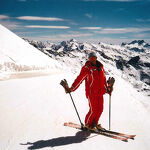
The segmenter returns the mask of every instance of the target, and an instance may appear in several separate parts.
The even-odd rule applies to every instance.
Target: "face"
[[[89,60],[92,64],[96,64],[97,57],[93,56],[91,56],[90,58],[89,56]]]

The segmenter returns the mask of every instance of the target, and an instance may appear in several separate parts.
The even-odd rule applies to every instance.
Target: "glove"
[[[71,88],[69,88],[69,87],[65,89],[66,94],[67,93],[71,93],[73,91],[71,86]]]
[[[113,90],[113,86],[108,85],[106,89],[106,94],[107,92],[110,96]]]
[[[65,78],[63,81],[62,79],[60,83],[64,88],[66,93],[69,93],[73,91],[73,88],[69,88],[68,84]]]
[[[108,81],[107,82],[108,85],[106,89],[106,94],[107,92],[110,96],[113,90],[113,87],[115,80],[113,77],[109,77]]]

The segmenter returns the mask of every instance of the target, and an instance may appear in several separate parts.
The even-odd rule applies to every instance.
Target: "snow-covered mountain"
[[[97,44],[88,43],[84,42],[84,43],[76,41],[74,38],[69,41],[63,41],[57,44],[51,43],[47,41],[46,42],[36,41],[31,41],[27,39],[22,39],[1,25],[0,26],[0,66],[1,78],[2,78],[7,76],[2,74],[7,73],[27,71],[35,70],[52,69],[64,68],[64,69],[75,73],[80,71],[81,66],[84,64],[88,57],[88,53],[91,51],[96,51],[98,58],[106,67],[105,69],[108,74],[114,73],[114,68],[120,70],[121,77],[129,81],[132,85],[138,89],[138,91],[143,91],[150,95],[150,45],[143,40],[136,40],[129,43],[122,43],[121,45],[117,45],[107,44],[100,42]],[[114,67],[110,71],[109,66],[107,69],[107,65]]]
[[[74,72],[78,72],[83,64],[84,64],[88,56],[87,56],[90,51],[95,51],[97,54],[100,61],[105,64],[109,64],[115,68],[119,69],[121,74],[122,74],[122,78],[123,78],[129,81],[132,85],[138,89],[138,91],[143,91],[150,95],[150,45],[143,40],[136,40],[129,43],[122,43],[121,45],[117,45],[107,44],[100,42],[98,44],[84,43],[79,42],[74,39],[69,40],[71,41],[61,41],[63,42],[57,44],[49,43],[48,42],[44,43],[37,41],[27,41],[32,45],[33,45],[46,54],[52,58],[58,60],[62,65],[67,66],[66,69],[70,69]],[[106,67],[106,72],[109,73],[111,69],[107,68]]]
[[[39,51],[34,47],[27,42],[26,42],[22,39],[10,31],[6,28],[4,26],[0,25],[0,71],[1,75],[7,72],[8,73],[26,71],[36,70],[51,69],[56,69],[61,66],[59,64],[56,60],[50,58],[44,54],[40,51]]]
[[[147,43],[143,40],[135,40],[129,43],[123,43],[120,45],[124,46],[129,49],[137,52],[143,52],[147,51],[147,47],[148,48],[150,49],[150,44]]]
[[[136,72],[149,68],[144,63],[149,63],[149,56],[147,52],[136,52],[126,48],[127,44],[123,46],[115,45],[110,45],[102,43],[97,44],[81,43],[74,40],[69,41],[65,41],[59,44],[53,44],[47,43],[47,46],[41,47],[37,49],[27,43],[0,25],[0,48],[1,74],[8,71],[11,73],[15,71],[16,75],[25,70],[27,65],[32,71],[34,65],[39,69],[47,69],[45,66],[49,65],[51,72],[46,76],[42,76],[34,78],[24,78],[20,79],[18,76],[15,80],[10,80],[0,81],[0,150],[22,150],[39,149],[46,150],[50,149],[65,150],[99,150],[149,150],[150,146],[149,142],[150,138],[149,132],[150,122],[149,118],[150,114],[150,106],[149,97],[137,91],[130,85],[128,81],[135,81],[129,73],[136,74]],[[116,79],[113,92],[111,98],[111,129],[120,132],[136,135],[135,140],[131,140],[127,143],[109,138],[101,135],[96,135],[92,133],[62,126],[64,122],[70,122],[80,123],[74,109],[69,95],[65,93],[64,89],[60,85],[60,80],[66,78],[70,86],[76,77],[81,67],[85,63],[89,51],[94,50],[97,54],[99,59],[104,65],[106,72],[106,77],[112,76]],[[85,87],[83,83],[72,95],[83,123],[85,116],[89,109],[88,105],[88,101],[85,96]],[[109,116],[109,94],[104,94],[104,110],[99,122],[108,130]],[[58,60],[64,70],[64,71],[60,73],[54,70],[56,69]],[[140,84],[144,86],[146,83],[139,79]],[[14,63],[14,66],[7,66],[7,61],[11,64]],[[37,42],[33,42],[35,47]],[[40,50],[46,54],[41,53],[39,50]],[[17,69],[20,65],[21,69]],[[50,56],[51,58],[47,57],[46,55]]]

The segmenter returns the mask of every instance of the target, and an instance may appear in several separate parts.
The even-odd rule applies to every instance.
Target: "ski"
[[[96,130],[88,130],[92,133],[99,134],[115,139],[120,140],[126,142],[128,142],[128,138],[115,135],[115,134],[105,132]],[[74,128],[81,130],[83,130],[85,129],[81,127],[81,125],[70,122],[66,122],[65,124],[64,122],[64,126],[66,126]]]
[[[137,135],[131,135],[122,133],[109,130],[104,130],[106,131],[102,131],[104,132],[112,134],[123,137],[130,139],[133,139],[134,141],[134,137]],[[80,126],[80,125],[70,122],[68,123],[73,125],[73,123],[76,127],[77,125]]]
[[[104,132],[105,132],[119,136],[128,138],[129,139],[133,139],[134,141],[134,137],[137,135],[131,135],[118,132],[109,130],[105,130]]]
[[[112,134],[123,137],[130,139],[133,139],[134,141],[134,137],[137,135],[131,135],[122,133],[109,130],[104,130],[106,131],[102,131],[104,132]],[[76,127],[77,125],[80,126],[80,125],[70,122],[68,123],[73,125],[73,123]]]

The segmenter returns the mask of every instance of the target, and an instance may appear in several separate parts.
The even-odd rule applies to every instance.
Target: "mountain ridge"
[[[149,53],[150,49],[150,45],[143,40],[136,40],[132,41],[129,43],[118,45],[107,44],[100,42],[98,44],[94,44],[85,42],[83,43],[74,39],[72,39],[68,41],[63,41],[57,44],[38,41],[31,41],[27,40],[30,44],[34,46],[47,55],[52,58],[60,62],[70,68],[72,71],[77,72],[88,58],[88,53],[92,51],[96,52],[98,59],[100,59],[103,63],[107,63],[120,70],[123,75],[127,77],[130,83],[139,90],[138,91],[150,92],[150,73],[149,69],[150,65],[149,59],[150,61],[150,55]],[[71,59],[76,59],[76,64],[75,61],[71,61]],[[69,65],[65,63],[69,63],[71,65]],[[146,47],[144,46],[147,45]]]

